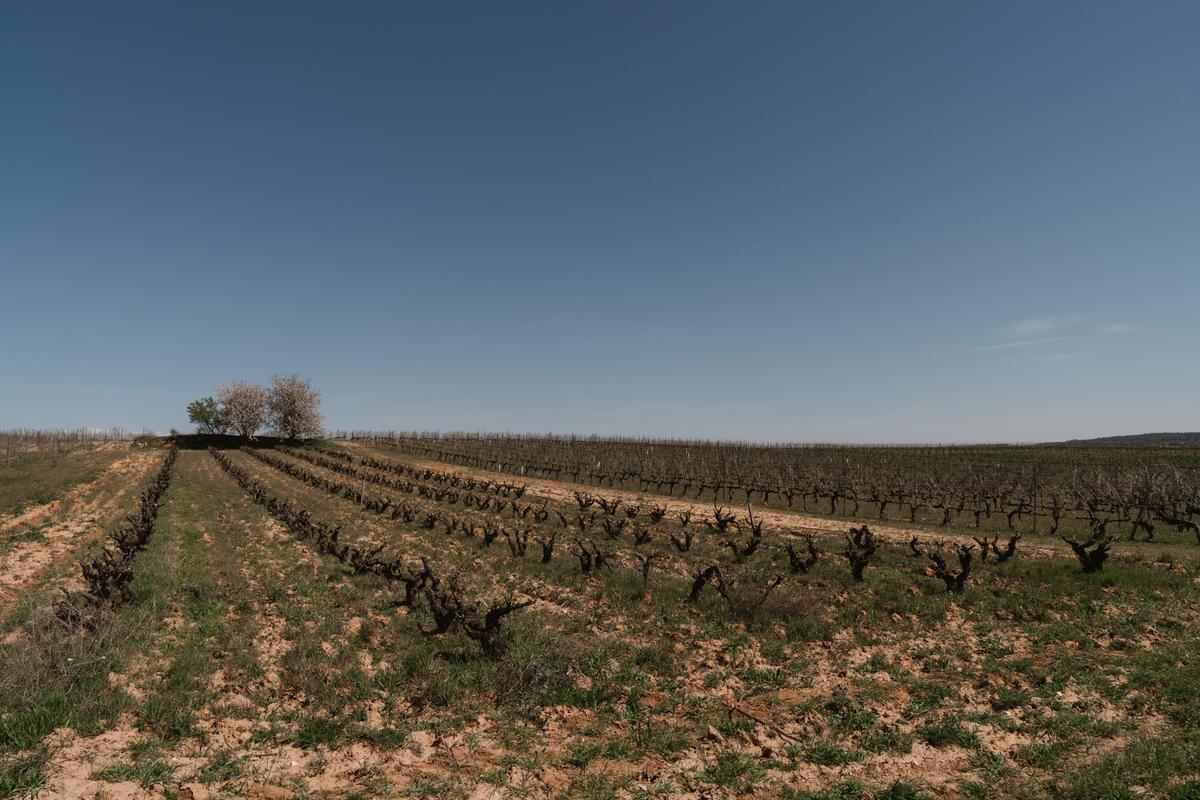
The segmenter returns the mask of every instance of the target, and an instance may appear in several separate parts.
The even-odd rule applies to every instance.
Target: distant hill
[[[1068,440],[1062,444],[1077,446],[1126,446],[1149,447],[1200,447],[1200,432],[1163,432],[1101,437],[1086,439],[1076,439]]]

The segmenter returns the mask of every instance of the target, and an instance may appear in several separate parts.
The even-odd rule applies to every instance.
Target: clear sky
[[[1200,427],[1200,4],[1193,2],[781,2],[181,3],[11,2],[0,13],[0,426],[186,427],[185,404],[233,378],[264,382],[276,371],[308,375],[323,392],[330,427],[588,432],[811,441],[934,441],[1033,440]]]

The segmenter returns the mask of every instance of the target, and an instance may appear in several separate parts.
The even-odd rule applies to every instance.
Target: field
[[[357,434],[300,446],[219,436],[113,441],[25,458],[0,472],[0,796],[103,797],[823,798],[1200,798],[1200,546],[1196,448],[767,448],[631,441]]]

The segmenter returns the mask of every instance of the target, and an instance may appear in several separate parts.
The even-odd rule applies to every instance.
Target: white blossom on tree
[[[219,387],[216,396],[220,405],[223,420],[243,437],[250,438],[267,422],[268,402],[269,396],[267,390],[260,386],[239,381]]]
[[[308,380],[294,374],[283,376],[274,376],[271,382],[268,405],[270,422],[273,428],[279,435],[289,439],[295,439],[321,436],[323,432],[323,420],[320,410],[320,393],[312,386]]]

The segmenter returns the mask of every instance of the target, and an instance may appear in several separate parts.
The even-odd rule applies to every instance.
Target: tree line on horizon
[[[251,440],[260,430],[267,429],[284,438],[295,439],[318,437],[324,434],[319,391],[312,386],[310,381],[295,374],[272,377],[270,385],[266,387],[238,380],[218,387],[215,398],[210,396],[193,401],[187,407],[189,420],[196,425],[198,433],[223,435],[232,432]]]

